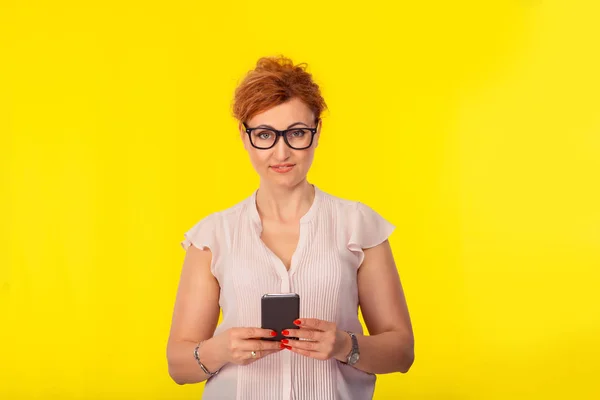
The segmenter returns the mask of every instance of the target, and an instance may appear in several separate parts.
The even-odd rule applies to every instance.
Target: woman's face
[[[249,155],[252,164],[263,182],[280,186],[293,187],[305,180],[312,163],[315,149],[317,146],[321,128],[320,123],[311,147],[303,150],[296,150],[289,147],[280,136],[274,147],[267,149],[258,149],[253,147],[242,123],[240,123],[239,128],[245,148]],[[300,128],[315,128],[315,116],[305,103],[295,97],[286,102],[254,116],[245,123],[248,128],[254,128],[263,125],[278,130],[283,130],[295,127]]]

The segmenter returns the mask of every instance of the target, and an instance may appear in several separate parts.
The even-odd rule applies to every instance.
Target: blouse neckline
[[[321,200],[322,196],[322,192],[316,185],[312,184],[314,191],[314,197],[313,202],[309,209],[300,219],[300,224],[304,224],[310,222],[314,217],[319,207]],[[249,210],[253,221],[256,223],[260,230],[262,230],[262,222],[258,210],[256,203],[256,198],[258,190],[257,188],[253,193],[249,199]]]

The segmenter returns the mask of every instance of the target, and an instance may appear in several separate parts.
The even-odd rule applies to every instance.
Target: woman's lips
[[[272,170],[278,173],[286,173],[292,170],[295,165],[291,164],[287,164],[285,165],[270,166]]]

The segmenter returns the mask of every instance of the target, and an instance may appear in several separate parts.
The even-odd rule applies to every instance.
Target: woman
[[[307,177],[322,130],[321,113],[326,107],[318,87],[302,64],[295,66],[289,58],[265,58],[260,59],[236,90],[233,109],[244,146],[260,179],[260,186],[251,196],[228,209],[210,214],[198,222],[187,232],[181,245],[186,250],[167,349],[170,377],[179,384],[207,381],[203,397],[207,399],[311,399],[372,399],[377,374],[408,371],[414,360],[414,339],[407,306],[388,240],[394,227],[368,206],[328,194],[308,182]],[[277,333],[261,327],[261,296],[267,293],[299,293],[301,317],[296,323],[298,328],[284,331],[283,335],[304,340],[263,341]],[[363,335],[358,316],[359,303],[370,335]],[[223,313],[222,323],[217,326],[220,309]]]

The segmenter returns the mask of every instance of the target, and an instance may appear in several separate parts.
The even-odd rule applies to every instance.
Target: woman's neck
[[[264,219],[285,223],[299,221],[308,211],[312,205],[314,200],[316,188],[305,179],[300,183],[293,187],[285,187],[263,184],[261,183],[256,195],[256,203],[259,215]]]

